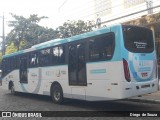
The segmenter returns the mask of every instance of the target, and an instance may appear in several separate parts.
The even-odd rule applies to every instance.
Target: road
[[[113,111],[130,111],[134,113],[134,112],[139,111],[160,111],[160,105],[156,104],[142,103],[127,101],[123,100],[113,101],[95,102],[91,102],[76,100],[66,100],[66,102],[62,105],[54,104],[51,99],[51,98],[47,96],[43,96],[30,94],[25,94],[19,93],[15,95],[10,94],[10,92],[5,90],[0,89],[0,111],[110,111],[114,113],[112,114],[116,113]]]

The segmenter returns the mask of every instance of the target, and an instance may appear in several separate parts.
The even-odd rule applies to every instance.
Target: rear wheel
[[[54,103],[61,104],[63,103],[63,93],[62,88],[58,85],[53,85],[51,89],[51,96]]]

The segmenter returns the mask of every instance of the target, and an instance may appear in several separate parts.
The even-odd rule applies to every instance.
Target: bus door
[[[20,83],[28,83],[28,78],[27,65],[27,55],[22,55],[24,56],[20,56],[20,72],[19,70]]]
[[[69,85],[72,86],[71,89],[72,93],[72,97],[75,98],[81,99],[85,99],[85,87],[87,82],[86,77],[86,65],[85,48],[85,43],[79,43],[75,44],[69,45],[69,49],[68,64],[69,81]],[[81,87],[76,87],[78,86],[83,86]]]
[[[29,82],[28,82],[30,87],[29,88],[31,89],[27,90],[32,93],[36,93],[36,95],[39,91],[39,87],[41,82],[40,73],[40,68],[38,66],[38,53],[36,52],[32,52],[31,54],[30,52],[28,59],[29,57],[28,61],[28,65],[29,63],[28,68],[28,76]]]

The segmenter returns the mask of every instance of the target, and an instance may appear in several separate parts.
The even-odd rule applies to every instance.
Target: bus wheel
[[[54,103],[61,104],[63,103],[63,92],[61,87],[59,86],[61,85],[56,85],[58,84],[54,85],[53,85],[51,89],[51,96]]]

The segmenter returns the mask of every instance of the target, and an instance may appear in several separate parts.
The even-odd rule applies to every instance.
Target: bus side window
[[[19,69],[20,65],[19,62],[20,64],[20,59],[19,58],[21,57],[17,56],[16,57],[16,69]]]
[[[90,51],[89,50],[90,53],[89,54],[90,60],[94,60],[92,61],[99,59],[99,53],[96,43],[94,39],[90,39],[89,41],[89,45]]]
[[[20,56],[20,83],[28,83],[28,76],[27,73],[28,63],[27,59],[28,61],[28,55],[24,55]]]
[[[6,73],[7,75],[10,71],[10,62],[8,58],[6,60]]]
[[[29,56],[29,67],[37,67],[38,63],[38,54],[36,53],[31,53]]]
[[[16,61],[16,57],[17,56],[13,57],[13,70],[16,69],[16,63],[17,65]]]
[[[51,51],[49,47],[48,49],[44,49],[40,51],[39,60],[40,67],[41,66],[46,66],[50,65],[50,61]]]
[[[2,76],[5,76],[7,74],[6,71],[6,59],[3,59],[2,62]]]
[[[16,67],[16,58],[15,57],[11,57],[10,59],[9,57],[10,67],[10,71],[14,70]]]
[[[64,46],[60,47],[59,48],[59,63],[61,64],[65,63],[65,50]]]
[[[59,52],[58,47],[54,47],[52,50],[52,64],[54,65],[58,63],[58,50]]]
[[[65,62],[65,47],[63,46],[59,46],[57,47],[53,47],[52,50],[52,63],[53,65],[60,64],[66,63]]]
[[[96,38],[89,39],[89,57],[90,61],[97,61],[110,60],[112,58],[114,50],[114,39],[113,34],[109,33],[111,34],[107,34]]]

